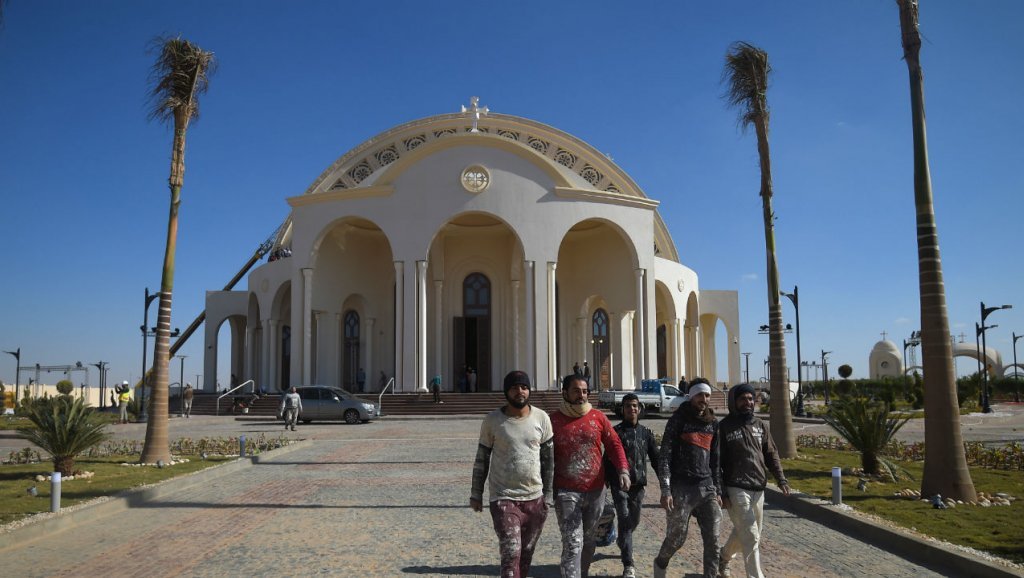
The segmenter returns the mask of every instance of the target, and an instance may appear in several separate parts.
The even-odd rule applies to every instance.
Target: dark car
[[[302,411],[299,418],[303,423],[308,423],[314,420],[327,421],[337,421],[342,420],[349,424],[368,422],[378,417],[376,405],[362,400],[345,390],[340,388],[318,385],[298,386],[296,390],[302,400]]]

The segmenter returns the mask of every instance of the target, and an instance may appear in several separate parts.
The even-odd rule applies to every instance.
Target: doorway
[[[460,385],[465,377],[465,387],[462,391],[470,392],[491,391],[491,309],[492,295],[490,282],[486,275],[479,273],[472,273],[465,278],[463,284],[463,316],[453,318],[453,369],[456,373],[452,382]]]

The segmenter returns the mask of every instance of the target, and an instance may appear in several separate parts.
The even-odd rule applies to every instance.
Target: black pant
[[[629,492],[624,492],[619,489],[611,490],[616,511],[618,536],[616,541],[621,553],[621,559],[624,567],[635,566],[633,559],[632,535],[639,523],[642,505],[645,494],[645,486],[639,485],[630,488]]]

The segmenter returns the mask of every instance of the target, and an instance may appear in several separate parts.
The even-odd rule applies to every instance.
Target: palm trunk
[[[147,425],[145,443],[140,461],[144,463],[154,463],[161,460],[168,464],[171,458],[168,435],[168,397],[171,313],[180,194],[183,182],[185,141],[187,120],[176,118],[170,178],[171,199],[159,302],[156,339],[154,346],[154,359],[149,418]]]
[[[930,497],[936,494],[966,501],[976,500],[976,493],[966,462],[956,393],[955,374],[951,346],[937,230],[935,219],[928,158],[924,101],[923,74],[919,57],[921,41],[918,26],[918,0],[897,0],[899,6],[904,54],[909,70],[913,129],[915,206],[917,228],[923,363],[925,384],[925,460],[921,491],[923,496]]]
[[[772,200],[773,195],[767,125],[762,114],[761,119],[755,122],[761,171],[761,189],[767,265],[767,281],[769,312],[769,353],[771,402],[770,421],[771,432],[781,457],[790,458],[797,456],[796,443],[792,427],[792,419],[789,401],[789,388],[786,376],[786,356],[777,261],[776,257]]]

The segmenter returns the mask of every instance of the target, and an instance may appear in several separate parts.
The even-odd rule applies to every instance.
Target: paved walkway
[[[0,552],[4,576],[243,576],[310,575],[374,577],[383,576],[497,576],[498,549],[488,513],[474,513],[467,507],[472,463],[480,420],[393,420],[355,426],[332,424],[302,427],[294,435],[314,439],[312,444],[246,468],[237,474],[216,478],[201,488],[176,493],[130,510]],[[776,508],[767,507],[763,557],[767,575],[807,577],[842,576],[941,576],[903,559]],[[657,490],[652,488],[634,542],[641,576],[647,576],[664,531],[664,513],[656,506]],[[532,576],[558,577],[559,536],[552,512],[538,547]],[[694,526],[690,539],[670,565],[670,576],[695,575],[699,570],[699,534]],[[617,576],[622,573],[615,546],[600,549],[591,576]],[[279,432],[277,424],[257,422],[220,422],[207,423],[212,429],[233,428],[235,433]],[[650,421],[649,426],[662,429],[664,420]],[[723,536],[730,527],[726,518]]]

